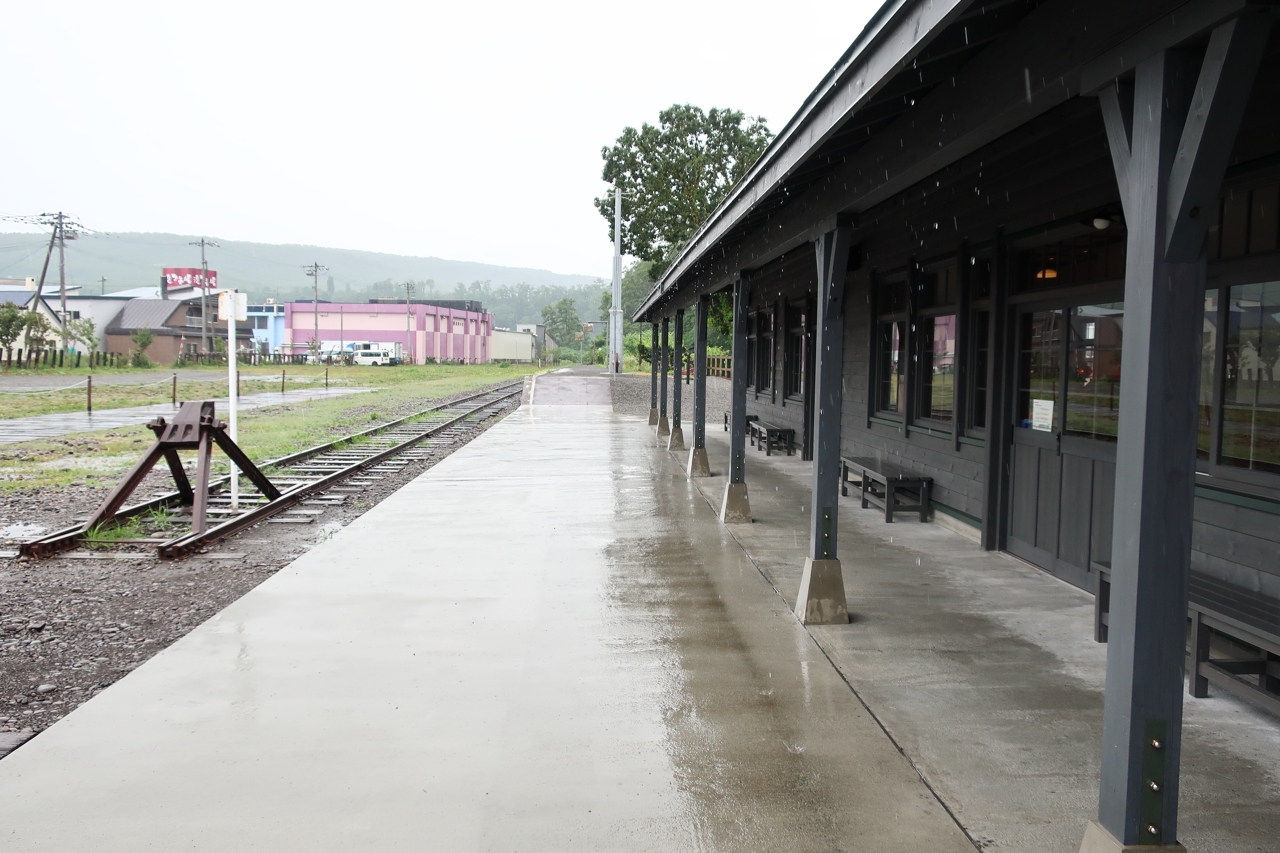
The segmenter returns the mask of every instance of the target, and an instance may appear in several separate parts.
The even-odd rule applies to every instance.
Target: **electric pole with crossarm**
[[[321,273],[328,271],[328,267],[313,261],[313,264],[303,267],[307,275],[313,278],[313,336],[311,344],[312,357],[317,364],[319,361],[318,310],[318,284]]]

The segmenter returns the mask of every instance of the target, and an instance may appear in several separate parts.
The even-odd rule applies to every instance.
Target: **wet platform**
[[[974,846],[715,514],[638,419],[615,416],[590,378],[539,376],[531,404],[522,408],[224,611],[0,762],[0,847],[7,851],[270,850],[575,850],[966,851]]]
[[[809,463],[750,451],[746,463],[755,523],[723,527],[716,519],[728,441],[718,427],[707,430],[713,478],[689,482],[680,457],[662,451],[642,418],[613,415],[602,380],[567,373],[540,376],[523,408],[0,763],[0,850],[484,850],[1075,851],[1096,805],[1105,647],[1092,643],[1092,598],[1011,557],[988,553],[940,524],[883,523],[881,513],[842,501],[841,549],[853,623],[805,630],[791,613],[804,553]],[[1192,851],[1275,851],[1280,832],[1280,723],[1229,696],[1187,701],[1180,840]]]

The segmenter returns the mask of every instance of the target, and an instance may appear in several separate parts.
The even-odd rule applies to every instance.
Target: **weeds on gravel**
[[[142,516],[132,516],[122,521],[113,520],[100,523],[90,528],[85,534],[85,542],[90,545],[105,544],[112,544],[123,540],[143,538],[144,533]]]

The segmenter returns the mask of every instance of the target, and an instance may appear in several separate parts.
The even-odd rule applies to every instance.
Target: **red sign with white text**
[[[217,272],[213,269],[208,270],[208,283],[204,282],[202,268],[163,268],[162,275],[167,290],[174,290],[190,288],[201,288],[214,289],[218,288]]]

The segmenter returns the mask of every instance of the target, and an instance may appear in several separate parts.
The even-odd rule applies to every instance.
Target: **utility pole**
[[[622,192],[620,187],[615,184],[614,249],[612,293],[609,332],[609,373],[612,380],[620,372],[623,348],[622,344],[623,332],[621,273],[621,232]]]
[[[105,295],[105,285],[108,279],[104,276],[100,278],[100,295]]]
[[[59,211],[58,216],[59,251],[60,305],[61,331],[61,349],[66,352],[68,345],[68,333],[67,324],[68,316],[66,298],[65,249],[64,215]]]
[[[406,292],[406,350],[408,357],[408,363],[412,364],[415,363],[412,335],[412,322],[411,303],[415,287],[413,281],[408,281],[403,284]]]
[[[200,283],[201,295],[201,346],[204,353],[208,353],[211,349],[210,342],[210,333],[208,321],[207,289],[208,279],[208,269],[205,251],[206,247],[219,247],[218,243],[202,237],[199,241],[190,242],[189,245],[199,245],[201,249],[201,264],[202,274]]]
[[[307,275],[313,278],[313,336],[311,347],[313,357],[318,364],[319,361],[318,315],[318,284],[320,273],[328,271],[328,267],[314,262],[310,265],[303,267]]]

